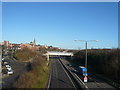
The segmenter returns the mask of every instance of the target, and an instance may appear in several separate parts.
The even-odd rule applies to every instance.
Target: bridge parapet
[[[54,55],[63,56],[73,56],[73,53],[69,52],[59,52],[53,51],[49,51],[45,54],[48,55],[52,55],[56,56]]]
[[[68,52],[62,51],[64,52],[52,51],[47,51],[47,53],[43,55],[46,55],[47,57],[48,62],[49,60],[49,56],[71,56],[72,58],[73,54],[72,52]]]

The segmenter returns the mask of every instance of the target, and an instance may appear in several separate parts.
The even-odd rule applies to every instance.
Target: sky
[[[46,45],[50,45],[62,48],[71,49],[81,49],[85,48],[85,43],[83,42],[76,42],[73,40],[99,40],[99,42],[88,42],[88,48],[117,48],[118,46],[118,3],[116,2],[3,2],[2,5],[2,40],[7,40],[11,42],[12,43],[29,43],[29,42],[34,40],[35,37],[37,44]]]
[[[119,2],[119,0],[2,0],[2,2]]]

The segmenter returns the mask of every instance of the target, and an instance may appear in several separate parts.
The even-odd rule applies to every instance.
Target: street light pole
[[[86,70],[87,68],[87,40],[86,42],[86,55],[85,64]]]
[[[89,42],[93,41],[98,42],[98,40],[73,40],[76,41],[81,41],[85,42],[85,50],[86,48],[85,52],[86,50],[85,61],[85,66],[87,70],[87,42]]]

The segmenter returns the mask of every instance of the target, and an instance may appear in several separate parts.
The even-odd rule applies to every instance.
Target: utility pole
[[[76,41],[85,42],[85,50],[86,48],[85,52],[86,50],[85,59],[85,66],[87,70],[87,43],[90,42],[98,42],[98,40],[73,40]]]
[[[85,64],[86,70],[87,68],[87,40],[86,42],[86,55]]]

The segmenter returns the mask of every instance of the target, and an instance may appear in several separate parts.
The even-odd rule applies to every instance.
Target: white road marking
[[[52,71],[51,66],[51,63],[48,65],[50,65],[50,69],[49,74],[50,72],[49,76],[48,85],[47,86],[47,90],[49,90],[50,86],[51,78],[52,73],[51,75]]]
[[[73,85],[75,89],[76,90],[77,90],[73,82],[68,74],[62,65],[59,60],[58,61],[61,65],[63,69],[67,75]]]

